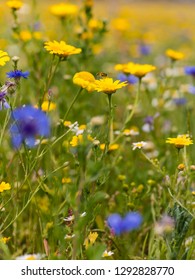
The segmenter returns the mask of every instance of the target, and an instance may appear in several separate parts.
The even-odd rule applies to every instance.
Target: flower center
[[[21,132],[22,133],[24,137],[28,137],[37,135],[38,133],[37,125],[36,124],[34,120],[33,119],[29,119],[31,120],[24,121],[20,124]]]

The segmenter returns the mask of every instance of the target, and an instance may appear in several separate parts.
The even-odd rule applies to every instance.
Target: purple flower
[[[151,52],[151,47],[148,45],[144,44],[140,44],[139,46],[139,50],[142,55],[149,55]]]
[[[187,103],[187,99],[185,98],[173,98],[173,102],[178,106],[185,105]]]
[[[123,73],[120,73],[117,78],[122,82],[125,82],[126,81],[130,84],[134,84],[138,82],[138,78],[136,76],[132,75],[127,75]]]
[[[189,85],[188,90],[190,94],[195,95],[195,86],[191,85]]]
[[[137,212],[128,212],[125,217],[121,217],[119,214],[115,213],[109,216],[107,220],[107,224],[108,226],[115,235],[119,235],[123,233],[131,231],[138,228],[141,225],[142,221],[142,216]]]
[[[184,69],[185,74],[190,75],[194,77],[195,77],[195,66],[186,66]]]
[[[4,109],[3,108],[7,109],[10,108],[10,107],[7,101],[6,100],[5,95],[6,97],[6,92],[0,92],[0,110]]]
[[[15,71],[11,71],[7,73],[6,74],[8,78],[20,79],[21,77],[26,79],[26,77],[27,79],[29,75],[29,71],[22,72],[21,70],[13,70]]]
[[[35,146],[36,144],[36,140],[37,136],[41,136],[48,137],[50,133],[50,122],[47,116],[44,112],[39,109],[33,107],[33,106],[28,105],[16,109],[13,111],[12,116],[14,123],[11,125],[10,130],[12,141],[13,146],[17,149],[24,143],[30,148]]]

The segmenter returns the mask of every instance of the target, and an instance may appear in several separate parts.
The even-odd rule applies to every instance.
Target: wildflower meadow
[[[14,1],[0,0],[1,23],[0,38],[0,260],[162,260],[195,260],[195,51],[195,19],[194,15],[195,3],[191,1],[114,1],[88,0],[42,1],[32,0]]]

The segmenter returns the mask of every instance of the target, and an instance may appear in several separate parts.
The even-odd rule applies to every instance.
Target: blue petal
[[[138,228],[141,225],[142,221],[142,216],[137,212],[129,212],[124,218],[122,222],[122,230],[123,232],[127,232]]]
[[[122,217],[118,214],[116,213],[111,215],[110,215],[107,220],[107,223],[108,225],[111,229],[112,230],[115,232],[113,233],[117,235],[121,234]]]

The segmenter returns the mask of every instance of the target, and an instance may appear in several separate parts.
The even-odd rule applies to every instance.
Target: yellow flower
[[[98,20],[92,18],[92,20],[91,18],[88,24],[90,29],[95,30],[102,29],[103,25],[102,21]]]
[[[64,121],[64,123],[63,123],[65,127],[70,127],[72,123],[70,122],[72,121]]]
[[[78,13],[78,7],[76,5],[70,4],[61,3],[53,5],[50,7],[50,11],[52,14],[61,18],[63,18],[67,16],[71,16],[74,15]]]
[[[0,51],[0,66],[4,66],[6,63],[7,62],[11,59],[10,58],[7,53],[8,52],[5,52],[1,50]]]
[[[69,55],[78,54],[82,51],[81,48],[77,48],[73,46],[67,44],[63,41],[58,42],[54,40],[53,42],[51,41],[45,42],[45,44],[44,48],[51,54],[57,55],[61,58],[67,58]]]
[[[178,170],[183,171],[185,169],[185,165],[182,163],[177,166]]]
[[[79,144],[83,142],[83,135],[81,134],[77,136],[73,136],[72,140],[70,141],[70,145],[73,147],[75,147],[79,145]]]
[[[56,108],[56,104],[52,102],[46,101],[44,101],[41,106],[41,109],[46,112],[54,110]]]
[[[68,177],[64,177],[63,179],[62,177],[62,183],[64,184],[68,184],[72,182],[72,179]]]
[[[193,144],[193,142],[190,138],[189,135],[185,134],[183,135],[178,135],[177,138],[167,138],[166,143],[174,144],[176,148],[178,148],[179,149],[185,147],[183,146],[187,146]]]
[[[83,143],[84,141],[83,137],[84,138],[82,134],[77,135],[79,136],[73,136],[72,140],[70,141],[70,145],[73,147],[75,147]],[[92,135],[87,135],[87,139],[92,142],[94,139],[90,136]]]
[[[2,191],[11,189],[11,187],[9,183],[5,183],[3,180],[0,184],[0,192],[4,192]]]
[[[96,232],[92,232],[94,233],[90,232],[87,238],[85,239],[84,244],[85,248],[87,249],[89,246],[94,244],[98,236],[98,233]]]
[[[20,32],[19,36],[22,41],[28,41],[32,39],[32,35],[31,32],[28,31],[28,30],[24,30]]]
[[[86,8],[92,8],[93,4],[94,4],[93,1],[94,0],[84,0],[84,4]]]
[[[124,64],[119,64],[115,65],[115,70],[118,70],[124,72],[125,74],[129,74],[134,75],[139,78],[141,78],[143,77],[150,72],[155,70],[156,68],[155,66],[148,64],[139,64],[131,62]]]
[[[12,238],[10,237],[3,237],[0,239],[0,243],[1,242],[5,244]]]
[[[23,4],[22,1],[7,1],[6,3],[8,7],[13,9],[16,10],[17,10],[21,8]]]
[[[113,151],[118,149],[119,148],[119,144],[110,144],[108,148],[108,151]],[[104,143],[100,145],[100,149],[103,150],[104,150],[106,146]]]
[[[73,83],[80,86],[85,89],[89,92],[91,92],[95,90],[96,84],[95,86],[95,81],[96,81],[94,76],[90,73],[86,71],[83,71],[76,73],[73,78]]]
[[[184,54],[180,52],[170,49],[169,49],[167,50],[166,51],[166,55],[174,61],[183,59],[184,58]]]
[[[105,77],[105,78],[98,80],[96,80],[96,85],[95,90],[99,92],[103,92],[107,94],[112,94],[116,92],[116,90],[121,89],[123,87],[127,86],[127,82],[120,82],[120,80],[113,81],[113,79],[108,77]]]

